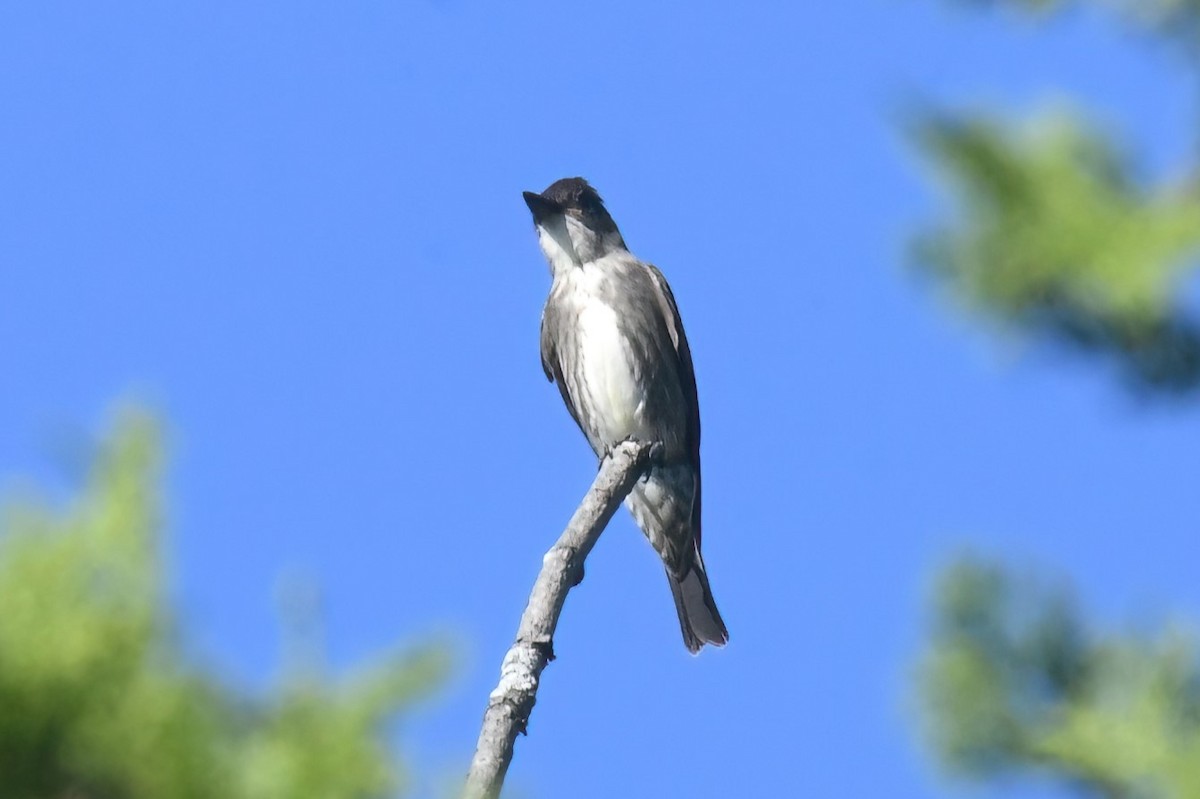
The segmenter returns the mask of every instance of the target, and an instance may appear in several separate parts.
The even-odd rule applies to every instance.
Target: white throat
[[[556,277],[605,257],[615,251],[625,249],[623,241],[617,231],[601,234],[589,228],[576,218],[568,215],[558,215],[537,225],[539,244],[550,266],[552,274]]]

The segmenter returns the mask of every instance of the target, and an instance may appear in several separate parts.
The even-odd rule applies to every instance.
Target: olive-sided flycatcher
[[[662,444],[662,455],[629,494],[626,505],[664,563],[687,649],[695,654],[706,643],[725,645],[729,636],[713,599],[701,554],[700,417],[691,354],[672,292],[658,268],[638,260],[629,250],[597,192],[582,177],[557,180],[542,193],[524,192],[524,199],[531,210],[542,250],[550,264],[553,280],[541,323],[541,362],[549,380],[556,382],[565,404],[599,458],[627,438]]]

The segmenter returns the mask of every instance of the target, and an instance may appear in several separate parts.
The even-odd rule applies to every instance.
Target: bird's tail
[[[685,644],[690,652],[697,654],[706,642],[723,647],[728,641],[728,632],[716,606],[701,557],[697,551],[690,571],[680,581],[668,569],[667,576],[675,603]]]

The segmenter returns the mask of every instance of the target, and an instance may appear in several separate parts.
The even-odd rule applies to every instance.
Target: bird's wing
[[[646,268],[655,292],[655,297],[669,332],[678,362],[678,372],[681,392],[688,407],[687,430],[687,445],[695,473],[695,494],[692,513],[696,549],[700,547],[701,494],[700,461],[700,422],[698,396],[691,353],[677,305],[666,279],[656,267],[646,263]]]
[[[646,264],[646,269],[650,276],[655,298],[669,333],[678,365],[678,371],[683,398],[689,409],[687,424],[687,446],[698,464],[700,436],[700,424],[697,391],[691,352],[674,297],[666,280],[660,271],[652,265]]]
[[[552,318],[556,313],[556,308],[551,297],[543,310],[541,321],[540,338],[540,350],[542,367],[547,379],[556,384],[565,405],[574,421],[586,437],[586,433],[580,420],[574,403],[569,393],[551,330],[554,325]]]
[[[557,353],[554,345],[554,341],[549,329],[548,319],[553,311],[548,302],[542,313],[540,329],[540,353],[542,367],[547,379],[552,382],[556,382],[556,375],[560,373],[557,361]]]

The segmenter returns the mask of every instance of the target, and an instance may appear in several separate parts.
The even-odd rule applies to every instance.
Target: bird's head
[[[625,244],[615,223],[607,211],[599,194],[582,177],[559,179],[541,193],[524,192],[523,196],[532,214],[539,237],[539,243],[555,274],[599,259],[617,250],[626,250]]]

